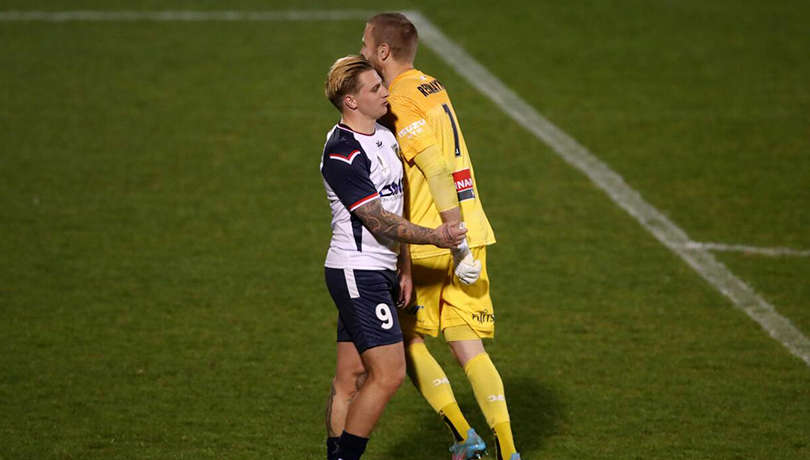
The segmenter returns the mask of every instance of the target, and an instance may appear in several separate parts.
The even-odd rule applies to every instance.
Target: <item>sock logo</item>
[[[498,395],[489,395],[487,398],[488,402],[493,403],[491,402],[504,401],[505,403],[505,399],[504,395],[500,394]]]
[[[434,386],[438,386],[445,383],[448,384],[449,384],[449,380],[445,377],[443,378],[434,380],[433,383]]]

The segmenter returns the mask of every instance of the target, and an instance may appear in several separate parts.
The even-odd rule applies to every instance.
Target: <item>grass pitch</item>
[[[322,280],[322,264],[329,236],[329,214],[317,168],[324,137],[338,116],[322,94],[324,74],[335,58],[359,50],[363,21],[336,22],[210,23],[0,22],[0,313],[0,458],[5,459],[283,459],[323,458],[323,410],[334,363],[335,311]],[[810,457],[810,369],[661,245],[595,187],[497,109],[426,48],[416,64],[448,86],[476,166],[480,192],[499,241],[489,257],[499,337],[487,346],[505,381],[517,442],[524,458],[797,459]],[[326,2],[306,8],[418,9],[531,104],[590,149],[698,241],[810,249],[810,143],[809,8],[800,2],[590,2],[562,6],[552,2],[473,4]],[[445,459],[450,435],[407,382],[387,409],[367,452],[367,459]],[[810,335],[808,259],[722,254],[717,256],[805,333]],[[462,372],[453,364],[440,339],[429,344],[447,371],[461,405],[478,431],[487,431]],[[219,2],[83,2],[71,4],[70,9],[160,10],[223,9]],[[63,10],[62,3],[7,0],[1,10]],[[232,10],[299,9],[293,2],[234,2]]]

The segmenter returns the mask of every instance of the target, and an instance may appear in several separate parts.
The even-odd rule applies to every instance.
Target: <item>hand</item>
[[[402,271],[399,275],[399,292],[398,299],[396,299],[396,308],[403,308],[409,305],[411,302],[413,294],[413,284],[411,275],[408,273],[402,273]]]
[[[482,267],[480,260],[474,260],[465,238],[462,244],[452,250],[454,261],[454,272],[455,274],[463,284],[470,285],[476,282],[479,278]]]
[[[465,237],[467,230],[463,224],[444,223],[433,231],[434,233],[434,240],[433,244],[439,247],[452,249],[457,247],[461,244],[466,241]]]

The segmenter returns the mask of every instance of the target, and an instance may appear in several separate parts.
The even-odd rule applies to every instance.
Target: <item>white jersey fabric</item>
[[[332,214],[332,236],[325,263],[325,267],[340,269],[395,270],[400,243],[387,238],[375,236],[365,228],[359,218],[354,215],[353,211],[373,200],[379,200],[386,211],[402,216],[404,202],[403,185],[403,169],[395,136],[384,126],[376,124],[374,133],[369,135],[353,131],[347,125],[337,124],[328,132],[320,166]]]

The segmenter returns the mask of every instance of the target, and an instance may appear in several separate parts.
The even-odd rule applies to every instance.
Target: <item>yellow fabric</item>
[[[495,318],[493,305],[489,293],[489,281],[486,264],[486,246],[471,249],[473,257],[481,261],[482,269],[479,279],[472,285],[464,285],[453,274],[453,260],[450,254],[427,258],[412,260],[412,273],[414,288],[414,306],[398,310],[401,327],[404,335],[430,335],[436,337],[438,333],[454,326],[467,326],[473,330],[479,338],[494,338],[494,324]]]
[[[463,325],[448,327],[443,330],[443,336],[447,342],[465,341],[472,340],[478,340],[482,338],[468,325]]]
[[[505,392],[501,378],[498,372],[487,353],[480,353],[468,361],[463,368],[470,382],[477,402],[490,428],[494,428],[498,424],[510,421],[506,401],[504,396]]]
[[[496,453],[495,460],[508,460],[513,454],[517,452],[514,443],[510,422],[503,422],[496,425],[491,429],[494,433]]]
[[[437,413],[447,406],[456,402],[451,386],[443,370],[430,353],[424,343],[415,343],[406,348],[406,355],[407,373],[416,388],[425,398]]]
[[[446,91],[439,81],[417,70],[413,69],[400,75],[389,85],[390,95],[388,99],[390,110],[384,122],[390,126],[396,135],[402,153],[407,185],[406,190],[408,219],[419,225],[435,229],[442,223],[426,179],[414,162],[414,157],[431,145],[438,145],[453,176],[464,221],[468,229],[467,237],[470,247],[476,247],[495,244],[495,236],[481,204],[470,156],[454,110]],[[449,253],[449,250],[429,245],[411,245],[411,259],[420,259]]]
[[[454,184],[453,177],[447,165],[437,144],[425,148],[422,152],[415,156],[414,161],[425,177],[430,191],[436,207],[439,212],[443,212],[458,207],[459,205],[457,193]]]
[[[454,437],[456,442],[462,442],[466,440],[470,426],[466,419],[463,415],[458,404],[455,402],[444,407],[438,413],[440,417],[444,420]]]

